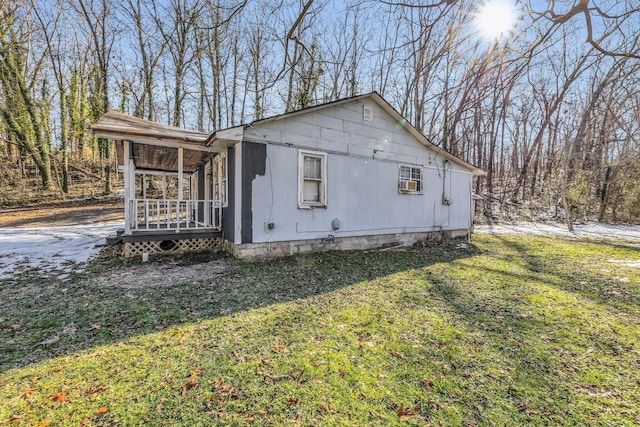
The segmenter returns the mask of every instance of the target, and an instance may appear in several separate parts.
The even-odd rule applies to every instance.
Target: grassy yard
[[[233,269],[195,282],[148,288],[95,285],[90,274],[65,283],[42,279],[0,284],[0,421],[32,426],[71,425],[413,425],[640,425],[640,245],[636,242],[582,241],[524,236],[477,236],[473,244],[374,252],[324,253],[256,263],[230,261]]]

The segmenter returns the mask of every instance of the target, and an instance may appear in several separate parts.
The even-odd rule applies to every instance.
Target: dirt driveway
[[[62,226],[84,224],[109,223],[119,221],[124,221],[124,201],[116,199],[110,199],[105,201],[73,202],[62,203],[43,206],[0,209],[0,228],[40,227],[53,226]]]

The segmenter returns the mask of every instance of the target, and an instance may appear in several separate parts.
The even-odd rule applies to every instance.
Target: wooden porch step
[[[114,235],[108,236],[106,237],[106,241],[107,245],[112,246],[122,242],[122,234],[123,236],[125,230],[123,229],[118,229],[120,230],[116,230],[116,234]]]

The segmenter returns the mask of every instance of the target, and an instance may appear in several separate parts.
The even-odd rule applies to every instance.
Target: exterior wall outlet
[[[274,230],[275,228],[275,224],[272,222],[267,222],[269,223],[264,223],[264,227],[266,232],[269,232]]]

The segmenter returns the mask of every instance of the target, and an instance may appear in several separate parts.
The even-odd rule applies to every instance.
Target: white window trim
[[[216,172],[216,176],[213,177],[214,189],[214,198],[215,196],[215,188],[217,185],[220,190],[222,184],[223,186],[222,191],[218,191],[222,196],[220,202],[222,207],[228,207],[228,158],[226,152],[223,152],[216,156],[213,160],[212,171]],[[221,165],[224,161],[224,173],[223,175]]]
[[[405,164],[398,164],[398,194],[405,194],[422,195],[424,188],[424,175],[423,168],[418,166],[411,165]],[[402,167],[406,167],[412,169],[418,169],[420,172],[420,176],[419,180],[411,179],[401,179],[401,171]],[[410,182],[420,182],[420,190],[412,190],[404,187],[410,186]]]
[[[302,209],[323,208],[327,208],[327,153],[307,150],[298,150],[298,208]],[[304,160],[305,156],[317,157],[321,159],[321,173],[320,198],[320,202],[314,202],[304,201]]]

